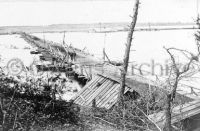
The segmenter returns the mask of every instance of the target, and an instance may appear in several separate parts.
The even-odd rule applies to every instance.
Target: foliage
[[[6,131],[10,129],[19,130],[32,130],[36,128],[38,128],[38,130],[43,130],[51,126],[59,127],[59,126],[63,127],[68,128],[72,125],[78,128],[75,129],[77,129],[81,128],[79,119],[79,107],[72,102],[68,102],[59,100],[52,100],[51,96],[47,93],[46,92],[42,92],[36,89],[33,89],[30,84],[25,83],[23,84],[15,80],[11,77],[4,76],[4,74],[1,74],[0,79],[0,98],[1,102],[0,103],[1,106],[0,111],[0,124],[2,129]]]
[[[81,119],[85,121],[83,122],[87,125],[97,124],[95,125],[101,124],[108,125],[114,128],[116,129],[114,130],[131,130],[129,131],[136,130],[140,131],[146,130],[150,130],[150,126],[154,128],[154,124],[149,121],[148,117],[148,113],[152,113],[154,110],[152,107],[151,109],[149,108],[153,106],[152,105],[148,104],[149,100],[145,98],[140,98],[136,100],[130,99],[126,99],[126,101],[124,101],[125,108],[123,108],[119,105],[116,105],[110,109],[109,110],[100,108],[84,108],[82,112],[80,113],[82,114]],[[125,111],[125,119],[123,119],[124,112],[122,111]]]

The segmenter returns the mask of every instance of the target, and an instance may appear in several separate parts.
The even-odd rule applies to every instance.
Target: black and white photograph
[[[200,131],[200,11],[200,0],[0,0],[0,131]]]

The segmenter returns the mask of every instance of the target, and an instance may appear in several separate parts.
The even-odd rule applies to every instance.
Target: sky
[[[130,14],[132,15],[134,3],[135,0],[53,0],[0,0],[0,26],[24,26],[29,25],[33,26],[42,25],[42,26],[54,24],[68,24],[91,23],[99,23],[122,22],[130,22],[131,20]],[[140,6],[139,11],[138,22],[143,23],[149,23],[186,22],[194,22],[196,18],[197,14],[197,0],[140,0]]]

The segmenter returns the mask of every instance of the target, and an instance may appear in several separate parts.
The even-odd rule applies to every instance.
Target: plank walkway
[[[79,74],[83,73],[84,76],[91,76],[102,75],[102,76],[117,82],[120,83],[120,68],[116,66],[114,66],[108,63],[104,63],[103,60],[96,59],[95,57],[76,48],[67,46],[69,52],[74,52],[77,54],[77,58],[73,63],[79,68],[75,68],[75,71]],[[24,40],[36,47],[40,49],[46,50],[46,51],[51,53],[49,54],[58,58],[58,59],[63,57],[67,53],[65,47],[61,44],[41,39],[32,35],[27,34],[22,32],[21,36]],[[147,92],[149,86],[154,87],[161,87],[157,83],[146,78],[142,76],[136,75],[130,77],[128,76],[126,80],[126,85],[131,88],[132,88],[136,91],[141,95],[146,95],[145,92]],[[196,88],[194,93],[191,89],[191,92],[182,91],[180,87],[178,91],[178,95],[185,96],[189,99],[187,100],[195,99],[199,99],[200,97],[200,90]],[[143,85],[142,88],[135,85],[141,84]],[[60,52],[56,51],[50,51],[53,50],[58,50],[55,48],[59,48]],[[193,87],[190,88],[193,89]]]
[[[177,106],[172,109],[172,124],[176,123],[187,118],[189,118],[196,115],[200,113],[200,100],[194,100],[194,101],[187,103],[186,104]],[[154,114],[149,115],[149,118],[153,121],[162,129],[164,127],[165,117],[164,111],[159,112]]]
[[[71,47],[68,51],[77,53],[77,60],[72,62],[80,68],[75,69],[77,73],[81,73],[85,76],[89,76],[92,75],[92,80],[86,84],[84,88],[74,97],[74,102],[83,106],[92,106],[92,102],[95,98],[96,102],[96,106],[99,107],[109,109],[117,102],[118,92],[120,85],[121,80],[120,77],[120,68],[104,62],[102,60],[98,60],[93,56],[75,48]],[[172,109],[172,124],[198,114],[200,113],[200,89],[193,87],[189,87],[184,85],[180,85],[177,90],[177,99],[184,97],[186,101],[190,101],[183,105],[179,105]],[[142,96],[146,96],[150,90],[155,89],[165,93],[166,90],[161,88],[161,86],[156,82],[148,79],[142,76],[135,75],[133,76],[127,76],[126,81],[126,88],[125,92],[134,90]],[[40,49],[49,51],[51,55],[57,57],[58,59],[62,57],[67,53],[65,47],[61,46],[61,44],[45,41],[34,36],[23,33],[21,38],[25,39],[28,43],[32,44]],[[149,115],[149,116],[158,126],[162,128],[164,123],[164,112],[162,111],[157,113]],[[60,53],[52,52],[49,47],[54,48],[60,47]],[[184,92],[183,88],[188,88],[188,90]]]

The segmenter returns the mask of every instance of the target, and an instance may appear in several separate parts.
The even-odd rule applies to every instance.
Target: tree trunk
[[[138,12],[139,0],[136,0],[133,11],[133,15],[132,20],[130,27],[130,29],[128,33],[127,41],[126,46],[125,53],[123,61],[123,68],[121,72],[121,84],[119,94],[119,103],[123,105],[124,101],[124,97],[125,85],[126,74],[127,72],[129,60],[130,48],[131,48],[132,38],[136,23],[137,19]]]
[[[165,109],[166,107],[165,112],[166,120],[164,130],[167,131],[172,131],[171,120],[171,103],[172,99],[171,98],[171,94],[167,94],[166,103],[166,105]]]

